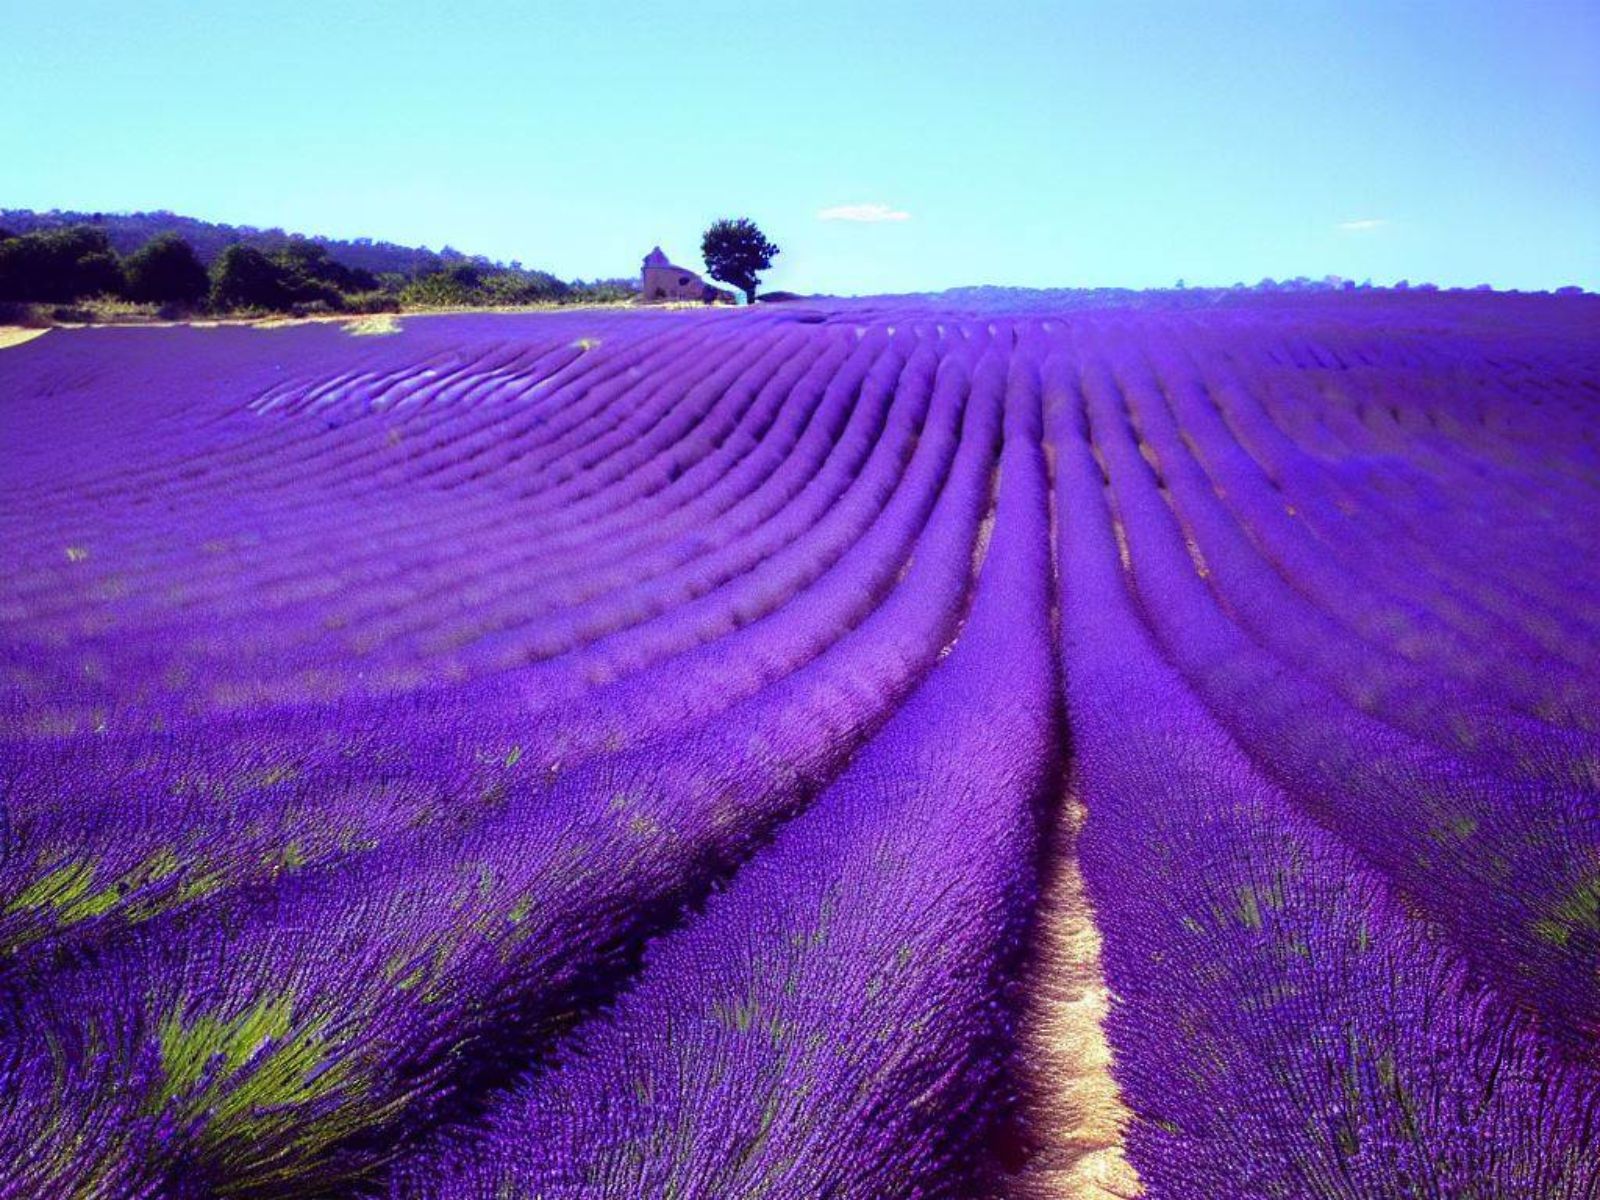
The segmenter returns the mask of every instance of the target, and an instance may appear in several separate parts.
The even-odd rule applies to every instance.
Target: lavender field
[[[1591,1200],[1600,1195],[1600,302],[1588,296],[1373,292],[1159,299],[1003,294],[714,310],[412,317],[389,336],[354,337],[339,325],[63,330],[0,352],[0,1198],[875,1199],[892,1197]]]

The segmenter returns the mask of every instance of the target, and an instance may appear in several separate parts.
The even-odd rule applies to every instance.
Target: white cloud
[[[1386,227],[1389,223],[1387,219],[1379,218],[1365,218],[1339,222],[1336,226],[1337,231],[1348,233],[1360,233],[1371,232]]]
[[[844,221],[866,223],[910,220],[909,212],[893,209],[888,204],[868,203],[833,206],[819,211],[817,215],[819,220],[828,221]]]

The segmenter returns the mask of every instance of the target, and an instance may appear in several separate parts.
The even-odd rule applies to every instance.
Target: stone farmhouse
[[[735,303],[734,293],[706,283],[699,274],[671,263],[660,247],[656,246],[642,261],[641,299],[645,303],[686,302],[713,303]]]

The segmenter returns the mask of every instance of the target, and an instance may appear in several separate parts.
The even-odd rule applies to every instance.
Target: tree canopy
[[[759,279],[757,273],[771,266],[773,257],[780,253],[780,248],[769,240],[751,219],[719,219],[709,227],[702,239],[702,253],[711,277],[743,290],[748,303],[754,302]]]
[[[0,243],[0,299],[21,301],[68,302],[87,296],[117,294],[123,286],[121,266],[104,232],[91,226],[73,226],[6,239]]]
[[[197,304],[206,297],[210,284],[207,272],[190,245],[178,235],[169,233],[156,236],[124,261],[127,294],[132,300],[156,303]]]
[[[255,307],[273,309],[286,307],[288,303],[287,290],[284,286],[282,269],[270,258],[254,247],[240,244],[226,248],[212,268],[211,303],[219,309]]]

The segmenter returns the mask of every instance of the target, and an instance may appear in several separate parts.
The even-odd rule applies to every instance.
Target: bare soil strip
[[[1030,1000],[1020,1031],[1027,1124],[1036,1151],[1010,1191],[1017,1200],[1106,1200],[1139,1196],[1139,1178],[1124,1156],[1121,1134],[1130,1117],[1110,1073],[1111,1051],[1103,1027],[1109,1006],[1109,992],[1100,972],[1100,939],[1073,848],[1086,811],[1070,789],[1063,796],[1054,848],[1042,883],[1034,960],[1027,989]]]

